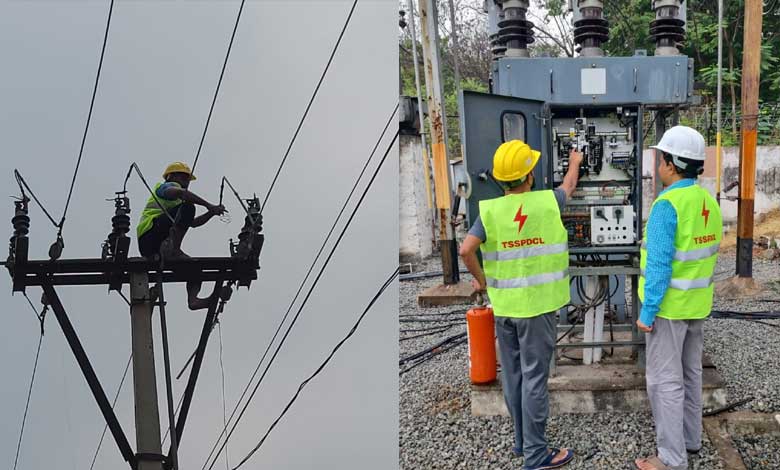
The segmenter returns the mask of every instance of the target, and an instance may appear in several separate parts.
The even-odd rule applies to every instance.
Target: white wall
[[[419,135],[403,135],[399,135],[400,143],[399,156],[400,160],[399,191],[399,231],[400,247],[399,258],[401,262],[418,262],[432,255],[432,213],[428,206],[428,196],[426,191],[422,143]]]

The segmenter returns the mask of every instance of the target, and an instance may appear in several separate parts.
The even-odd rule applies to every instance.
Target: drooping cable
[[[225,438],[225,440],[215,456],[213,461],[209,467],[211,469],[222,450],[232,435],[258,389],[286,340],[318,283],[357,212],[380,171],[390,152],[393,148],[400,132],[396,131],[381,160],[378,164],[349,217],[342,228],[329,253],[312,283],[305,297],[299,306],[297,311],[265,368],[260,378],[256,384],[230,430]],[[212,450],[202,468],[206,468],[213,452],[213,448]],[[215,447],[220,443],[218,437]],[[220,436],[224,435],[225,430],[224,428]],[[237,406],[241,403],[239,399]],[[251,385],[251,381],[247,386]]]
[[[130,367],[132,360],[132,352],[130,354],[114,398],[112,402],[111,409],[114,410]],[[108,424],[106,423],[103,429],[90,466],[90,470],[93,470],[108,428]],[[116,290],[119,296],[124,300],[128,307],[130,307],[131,303],[124,294],[120,290]]]
[[[223,415],[223,426],[227,427],[226,397],[225,375],[223,357],[223,344],[221,322],[217,322],[219,343],[219,360],[221,375],[221,396]],[[227,446],[225,448],[225,460],[226,470],[229,470],[230,466],[229,461],[229,450]]]
[[[221,85],[234,41],[236,33],[244,6],[246,0],[241,0],[241,3],[237,15],[229,43],[218,81],[204,128],[192,167],[193,173],[198,162],[207,132],[213,112],[219,93]]]
[[[355,9],[358,0],[354,0],[348,15],[324,69],[321,75],[313,93],[292,137],[269,188],[262,203],[260,212],[262,213],[269,197],[274,187],[280,173],[284,165],[295,142],[304,122],[322,84],[340,44]]]
[[[129,370],[129,368],[132,362],[132,352],[128,359],[122,376],[118,387],[111,405],[111,409],[114,409],[118,400],[121,391]],[[100,438],[97,446],[90,466],[90,470],[93,470],[108,428],[108,424],[105,424]]]
[[[28,193],[51,222],[55,228],[59,228],[58,224],[45,207],[40,201],[24,179],[18,169],[14,169],[14,175],[22,195],[22,199],[26,198]],[[24,192],[26,188],[27,192]]]
[[[300,384],[297,390],[280,414],[267,430],[258,443],[232,470],[236,470],[249,460],[260,448],[264,443],[269,435],[276,426],[292,406],[308,383],[316,377],[325,367],[337,352],[350,337],[354,334],[368,312],[388,287],[399,274],[399,269],[397,268],[385,282],[376,293],[345,337],[340,340],[326,358],[314,372]]]
[[[362,169],[355,181],[342,206],[312,262],[309,267],[307,272],[300,284],[274,334],[237,402],[228,419],[228,422],[232,420],[242,401],[245,397],[261,366],[288,317],[292,309],[328,242],[356,189],[372,160],[375,153],[382,141],[397,112],[399,106],[397,102],[394,108]],[[227,427],[225,427],[217,438],[217,442],[209,455],[208,460],[211,456],[217,444],[224,434]]]
[[[40,323],[40,327],[38,343],[34,363],[32,370],[30,383],[29,387],[19,435],[13,469],[16,470],[17,468],[26,421],[28,415],[29,407],[37,370],[44,333],[44,329],[45,315],[48,309],[48,305],[45,305],[40,315],[24,293],[33,311],[38,318]]]
[[[77,177],[81,162],[92,115],[100,78],[109,32],[114,4],[114,0],[110,0],[109,10],[106,25],[97,71],[88,114],[80,146],[78,157],[72,179],[70,187],[61,219],[58,225],[59,227],[58,236],[60,236],[62,231]]]
[[[136,162],[132,162],[127,172],[123,185],[123,192],[127,192],[127,184],[131,175],[134,169],[137,174],[157,205],[165,214],[174,225],[176,223],[173,217],[160,201],[154,191],[148,183]]]

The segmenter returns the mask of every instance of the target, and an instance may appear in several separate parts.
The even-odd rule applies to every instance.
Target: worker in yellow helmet
[[[190,182],[196,179],[188,165],[181,162],[174,162],[167,167],[163,173],[164,181],[156,184],[142,212],[137,228],[139,250],[142,256],[153,260],[160,255],[166,260],[177,260],[189,258],[181,249],[182,242],[189,228],[199,227],[205,224],[214,216],[222,215],[226,210],[223,205],[213,205],[189,190]],[[210,300],[198,298],[201,282],[187,282],[188,307],[193,310],[208,308]],[[195,216],[195,205],[206,207],[206,212],[199,216]]]
[[[532,191],[534,180],[532,171],[542,154],[518,139],[501,144],[494,155],[492,175],[504,191],[504,196],[479,202],[479,214],[460,248],[460,255],[473,278],[473,285],[480,291],[486,290],[494,312],[501,365],[503,391],[508,410],[513,419],[515,440],[514,454],[524,457],[524,470],[539,470],[561,467],[572,460],[574,453],[570,449],[549,447],[545,435],[549,406],[547,382],[556,336],[556,312],[570,301],[569,276],[568,234],[561,220],[561,211],[577,184],[582,156],[578,151],[569,155],[569,168],[558,189]],[[480,266],[476,253],[481,248],[484,271]]]

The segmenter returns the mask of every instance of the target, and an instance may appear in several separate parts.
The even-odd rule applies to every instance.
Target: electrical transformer
[[[649,29],[656,43],[655,56],[639,50],[629,57],[606,57],[602,48],[609,35],[609,23],[603,16],[603,2],[599,0],[570,0],[569,4],[579,56],[570,58],[530,57],[528,46],[535,41],[534,26],[526,17],[529,0],[486,0],[485,9],[489,17],[489,34],[493,56],[490,93],[463,92],[460,100],[461,132],[467,178],[471,191],[467,206],[467,218],[472,224],[478,215],[480,200],[502,196],[503,192],[491,175],[492,157],[497,147],[505,141],[520,139],[543,153],[534,171],[536,189],[550,189],[558,186],[568,170],[570,150],[583,152],[579,182],[561,215],[569,236],[570,272],[573,277],[572,302],[593,306],[595,317],[586,328],[586,340],[594,344],[600,340],[599,314],[603,320],[604,311],[629,325],[638,316],[639,301],[636,294],[640,242],[642,237],[642,155],[646,124],[643,119],[648,110],[662,117],[655,128],[677,109],[690,105],[693,97],[693,60],[679,53],[677,46],[684,39],[685,2],[680,0],[656,0],[650,5],[657,14]],[[583,354],[586,363],[599,358],[600,348],[585,347]],[[626,312],[626,279],[631,279],[631,312]],[[640,351],[637,330],[633,328],[633,346]],[[597,292],[603,296],[599,311],[593,301]],[[577,321],[562,314],[562,324]]]

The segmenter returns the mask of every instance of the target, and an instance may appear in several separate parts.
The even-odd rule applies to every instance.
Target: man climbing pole
[[[196,179],[188,165],[181,162],[175,162],[167,166],[163,174],[164,181],[156,184],[142,212],[137,228],[139,250],[142,256],[151,259],[177,260],[190,258],[181,249],[182,242],[189,228],[199,227],[207,223],[212,217],[221,215],[227,211],[223,205],[214,205],[188,190],[190,182]],[[202,299],[198,297],[201,286],[201,282],[187,282],[188,308],[195,310],[209,308],[209,298]],[[206,208],[206,213],[196,217],[195,204]]]

